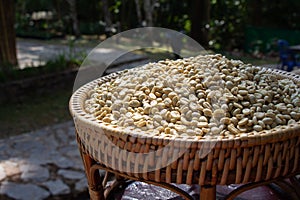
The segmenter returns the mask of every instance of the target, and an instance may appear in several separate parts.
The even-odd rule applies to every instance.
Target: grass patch
[[[72,88],[65,89],[55,90],[50,94],[42,96],[36,95],[29,97],[25,98],[24,101],[17,103],[9,103],[1,106],[0,113],[0,138],[5,138],[14,135],[22,134],[23,133],[33,131],[48,125],[59,123],[71,120],[71,117],[69,113],[68,106],[69,99],[72,93]]]

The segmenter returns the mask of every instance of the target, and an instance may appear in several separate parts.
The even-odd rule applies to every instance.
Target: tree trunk
[[[0,0],[0,68],[4,69],[5,71],[5,67],[9,67],[11,65],[16,66],[17,64],[16,47],[16,39],[14,26],[15,18],[15,7],[14,0]]]
[[[153,12],[154,6],[152,1],[150,0],[144,0],[144,8],[146,23],[147,23],[146,25],[151,27],[152,25],[153,27]]]
[[[78,19],[77,16],[76,4],[76,0],[67,0],[68,3],[70,8],[70,13],[72,21],[72,26],[74,34],[76,38],[79,38],[81,34],[80,32]]]
[[[208,36],[209,30],[204,26],[209,23],[210,15],[210,0],[194,0],[193,3],[191,19],[192,24],[191,25],[191,37],[201,44],[199,45],[205,46],[203,47],[208,47],[209,35]]]
[[[55,9],[57,13],[57,17],[60,22],[62,22],[62,18],[61,5],[61,1],[60,0],[56,0],[55,3]]]
[[[250,17],[250,21],[251,25],[257,26],[261,26],[262,18],[262,0],[254,0],[252,1],[246,1],[248,4],[248,10]]]
[[[102,0],[102,7],[104,15],[104,19],[106,24],[106,29],[108,32],[111,31],[112,25],[111,15],[109,9],[108,1],[106,0]]]
[[[139,0],[135,0],[136,11],[138,20],[139,27],[140,26],[142,25],[142,17],[141,13],[140,4]]]

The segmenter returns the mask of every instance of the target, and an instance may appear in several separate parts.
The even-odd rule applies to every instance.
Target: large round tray
[[[115,73],[108,76],[102,77],[87,84],[78,89],[72,96],[70,102],[70,110],[74,119],[79,142],[84,151],[96,161],[107,168],[127,176],[134,177],[140,180],[170,183],[186,184],[213,185],[238,184],[243,183],[265,181],[271,180],[296,174],[300,172],[299,146],[300,142],[300,122],[290,125],[284,126],[268,131],[262,131],[259,136],[255,135],[244,137],[238,137],[234,139],[227,139],[207,141],[208,140],[198,140],[193,137],[185,137],[169,138],[153,135],[140,135],[106,123],[98,121],[91,115],[85,112],[84,107],[84,103],[87,98],[89,93],[97,84],[106,82],[120,74]],[[300,79],[298,75],[278,70],[264,69],[268,73],[274,74],[278,76],[292,79],[298,84],[300,84]],[[173,162],[166,166],[160,162],[156,162],[157,158],[164,156],[168,158],[174,155],[179,156]],[[138,153],[147,153],[161,149],[164,151],[157,151],[151,159],[144,160]],[[133,153],[121,153],[125,150]],[[208,152],[205,155],[200,153],[204,151]],[[145,172],[133,173],[142,170],[138,170],[141,169]]]

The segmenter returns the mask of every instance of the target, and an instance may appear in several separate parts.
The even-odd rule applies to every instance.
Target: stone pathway
[[[87,188],[87,181],[85,176],[82,162],[77,147],[73,122],[67,122],[51,126],[32,132],[0,140],[0,200],[47,200],[54,199],[58,200],[62,199],[83,200],[89,199]],[[182,200],[182,198],[175,193],[159,187],[140,182],[134,182],[128,186],[125,190],[116,191],[113,196],[113,199],[120,200],[125,200],[142,199],[146,200],[159,199],[173,199]],[[271,200],[280,199],[288,199],[289,195],[275,193],[267,187],[260,187],[244,193],[237,199],[249,200],[258,198]],[[178,185],[179,187],[195,197],[195,199],[199,199],[199,186]],[[223,199],[223,195],[233,190],[228,186],[218,186],[217,199]]]
[[[20,199],[25,200],[52,199],[56,196],[56,199],[85,199],[81,196],[87,196],[87,183],[82,162],[77,146],[74,129],[73,122],[68,122],[48,127],[42,129],[34,132],[11,137],[7,139],[0,140],[0,199]]]

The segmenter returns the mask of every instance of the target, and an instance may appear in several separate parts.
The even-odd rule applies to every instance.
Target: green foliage
[[[185,31],[183,32],[189,33],[191,28],[191,24],[190,15],[192,2],[190,1],[186,1],[168,0],[170,1],[165,0],[161,0],[157,6],[155,10],[155,14],[156,18],[155,19],[155,23],[159,26],[165,27],[180,31]]]
[[[110,8],[110,11],[114,13],[114,14],[118,14],[120,12],[120,8],[122,4],[122,2],[120,1],[115,1],[115,5],[114,3]]]
[[[258,1],[257,0],[253,3],[259,3],[258,5],[254,5],[250,3],[252,1],[248,1],[249,15],[249,19],[257,15],[257,10],[259,15],[259,21],[255,22],[250,19],[248,20],[252,25],[257,24],[261,27],[272,28],[283,29],[296,30],[300,30],[300,17],[299,13],[300,5],[300,0],[287,0],[283,1],[277,0],[272,1],[268,0],[264,0]],[[256,10],[252,9],[256,7]]]
[[[38,1],[37,6],[41,5],[41,7],[32,7],[33,1],[27,0],[18,0],[17,3],[15,17],[16,15],[16,20],[15,24],[17,36],[24,37],[30,37],[42,39],[49,39],[54,37],[63,36],[63,23],[61,19],[58,19],[56,13],[54,9],[54,5],[52,5],[51,1]]]
[[[206,27],[209,31],[210,48],[214,50],[221,50],[244,49],[245,37],[245,31],[248,26],[294,30],[300,30],[300,0],[288,0],[284,1],[276,0],[272,1],[268,0],[210,0],[210,16],[210,20]],[[18,35],[27,35],[51,37],[57,33],[72,34],[72,23],[69,6],[66,0],[17,0],[16,25]],[[181,1],[175,0],[156,0],[154,5],[153,16],[153,22],[155,26],[163,27],[185,32],[189,34],[191,30],[191,14],[193,9],[192,4],[194,0]],[[91,0],[87,2],[86,0],[77,0],[76,2],[80,31],[84,34],[95,34],[99,35],[105,33],[104,15],[101,0]],[[111,0],[107,2],[111,15],[112,21],[116,28],[120,31],[142,26],[137,20],[136,5],[134,0]],[[32,12],[41,10],[53,12],[53,20],[35,21],[31,19]],[[145,12],[143,8],[143,1],[139,0],[141,14],[144,21],[145,18]],[[251,42],[257,46],[260,46],[259,40]]]
[[[263,53],[274,52],[278,51],[277,41],[280,39],[286,39],[289,43],[291,45],[296,45],[300,43],[300,30],[276,29],[272,28],[260,27],[247,26],[245,32],[245,49],[248,53],[252,53],[254,54],[259,53]]]
[[[85,23],[95,23],[100,21],[103,17],[103,13],[101,9],[101,1],[99,0],[89,0],[87,4],[87,1],[85,0],[77,0],[76,3],[77,3],[76,7],[78,8],[77,11],[79,21]],[[67,12],[66,15],[68,14]]]
[[[105,27],[102,23],[96,22],[82,22],[79,24],[80,32],[83,34],[90,35],[103,33],[105,29]]]
[[[287,40],[292,44],[299,44],[300,20],[299,9],[300,11],[300,1],[298,0],[275,1],[261,0],[255,0],[253,1],[247,1],[247,25],[244,30],[245,34],[244,46],[246,51],[253,54],[276,52],[278,51],[277,42],[278,39],[283,39]]]
[[[18,0],[17,3],[20,3],[24,5],[22,6],[25,6],[27,11],[30,12],[39,11],[43,10],[44,11],[48,11],[53,9],[54,5],[53,2],[55,1],[43,0]]]
[[[218,50],[222,49],[229,50],[235,48],[240,48],[243,46],[244,36],[244,32],[246,17],[246,0],[239,0],[229,1],[219,0],[215,0],[211,2],[211,17],[210,24],[206,26],[208,26],[210,34],[210,40],[209,44],[212,49]]]
[[[2,63],[0,69],[0,82],[3,81],[4,81],[9,77],[14,76],[14,73],[17,68],[9,63]]]

